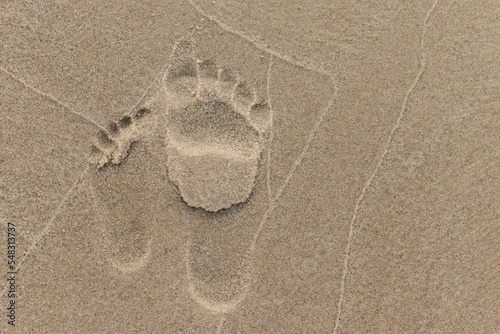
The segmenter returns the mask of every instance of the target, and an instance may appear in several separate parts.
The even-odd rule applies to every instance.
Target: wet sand
[[[15,270],[10,270],[5,255],[0,266],[7,279],[15,272],[15,286],[6,279],[1,281],[1,333],[496,333],[500,330],[500,104],[498,97],[500,85],[500,5],[494,1],[474,2],[438,0],[416,2],[300,1],[285,3],[262,0],[247,2],[215,1],[77,2],[61,1],[24,3],[17,1],[0,4],[0,134],[0,242],[7,251],[10,223],[15,225]],[[14,301],[15,326],[10,325],[7,308]]]

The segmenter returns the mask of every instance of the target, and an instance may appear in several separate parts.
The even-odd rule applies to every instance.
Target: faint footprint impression
[[[103,250],[107,253],[108,259],[114,268],[124,273],[129,273],[139,269],[147,262],[151,251],[153,233],[152,228],[158,218],[155,212],[157,198],[155,188],[157,180],[148,167],[156,162],[148,150],[144,140],[154,120],[148,109],[140,109],[131,117],[127,116],[123,117],[116,123],[109,123],[106,131],[99,131],[95,145],[91,146],[90,162],[92,167],[90,188],[102,233],[104,245]]]
[[[185,223],[189,226],[192,236],[186,253],[187,289],[193,299],[206,308],[218,312],[228,312],[243,300],[249,285],[250,270],[248,251],[268,203],[265,173],[258,173],[262,164],[263,151],[267,145],[267,132],[271,124],[271,110],[265,99],[258,97],[251,85],[229,69],[219,68],[213,59],[198,60],[195,56],[193,39],[184,39],[177,43],[171,57],[170,65],[163,78],[162,91],[152,103],[161,108],[164,115],[164,135],[166,139],[167,167],[170,180],[176,184],[183,199],[187,205],[183,211]]]

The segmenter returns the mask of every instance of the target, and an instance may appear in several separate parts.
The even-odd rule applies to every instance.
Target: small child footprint
[[[190,40],[183,40],[177,44],[173,53],[170,66],[166,72],[163,80],[167,107],[166,112],[166,126],[167,165],[170,178],[178,187],[184,200],[189,206],[202,208],[210,212],[216,212],[247,200],[254,186],[258,163],[265,143],[264,135],[270,124],[270,107],[263,98],[257,98],[251,86],[228,69],[220,69],[213,60],[200,61],[195,58],[193,48],[194,42]]]
[[[156,212],[158,197],[156,193],[158,180],[148,166],[152,166],[155,162],[144,141],[145,136],[151,127],[152,118],[147,109],[141,109],[132,117],[124,116],[116,123],[110,123],[107,127],[107,131],[99,131],[96,142],[91,148],[90,160],[92,169],[90,186],[97,215],[103,235],[104,249],[112,266],[123,273],[129,273],[141,268],[148,261],[151,250],[153,233],[152,229],[157,225],[158,216]]]

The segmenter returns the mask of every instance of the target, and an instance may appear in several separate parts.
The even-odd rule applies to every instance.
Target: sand
[[[0,3],[0,238],[2,261],[0,333],[500,333],[500,4],[496,1],[269,1],[102,1],[11,1]]]

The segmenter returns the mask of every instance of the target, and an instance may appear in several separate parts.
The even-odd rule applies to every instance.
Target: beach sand
[[[0,243],[4,254],[1,260],[0,333],[500,333],[500,5],[496,0],[476,2],[444,0],[408,1],[202,1],[37,1],[0,3]]]

